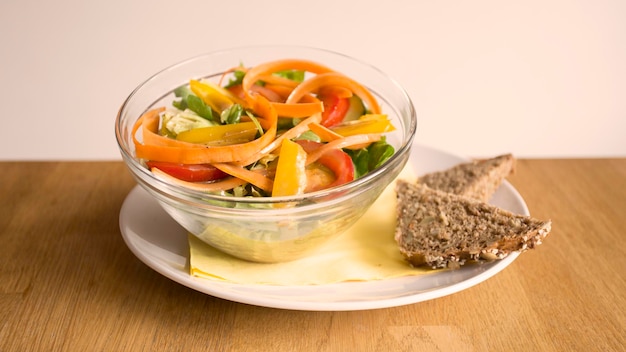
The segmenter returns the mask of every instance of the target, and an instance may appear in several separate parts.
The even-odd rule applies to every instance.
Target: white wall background
[[[120,104],[136,85],[163,67],[201,53],[250,44],[301,44],[339,51],[374,64],[398,80],[412,96],[419,115],[418,142],[465,156],[486,156],[509,151],[520,157],[587,157],[626,156],[626,0],[435,1],[417,0],[394,1],[338,0],[297,1],[293,0],[263,1],[160,1],[4,0],[0,3],[0,97],[2,120],[0,142],[0,160],[120,160],[114,136],[113,123]]]

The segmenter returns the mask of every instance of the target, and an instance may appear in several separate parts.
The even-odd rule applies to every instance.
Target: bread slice
[[[551,222],[538,220],[530,217],[512,213],[486,203],[450,193],[432,189],[426,185],[399,180],[396,186],[398,219],[395,237],[401,252],[412,266],[428,266],[434,269],[441,268],[457,268],[469,261],[490,261],[503,258],[515,251],[523,251],[534,248],[542,242],[551,229]]]
[[[431,188],[487,202],[500,185],[504,179],[514,172],[515,166],[515,158],[510,154],[505,154],[493,158],[480,160],[459,164],[449,169],[424,175],[418,179],[419,183],[427,185]]]

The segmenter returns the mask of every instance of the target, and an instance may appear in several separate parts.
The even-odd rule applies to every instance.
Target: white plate
[[[140,187],[136,186],[126,198],[120,212],[120,226],[122,235],[129,248],[140,260],[159,273],[181,284],[209,295],[233,301],[260,306],[286,309],[324,311],[363,310],[399,306],[428,300],[455,293],[475,285],[495,275],[514,261],[519,254],[515,253],[502,260],[486,264],[469,265],[456,270],[422,276],[408,277],[367,282],[356,282],[311,286],[278,286],[234,284],[192,277],[189,273],[188,262],[189,251],[186,232]],[[415,144],[411,154],[410,161],[418,175],[428,172],[445,169],[467,159]],[[491,203],[516,213],[529,215],[526,204],[519,194],[508,182],[504,182],[492,198]]]

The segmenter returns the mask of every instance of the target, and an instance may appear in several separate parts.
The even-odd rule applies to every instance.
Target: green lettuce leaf
[[[355,169],[355,178],[359,178],[381,166],[385,162],[395,153],[394,147],[387,143],[384,137],[380,141],[376,142],[365,148],[358,150],[346,150],[352,159]]]
[[[345,150],[350,156],[353,162],[355,171],[355,179],[359,178],[368,173],[369,171],[369,151],[366,148],[354,151],[350,150]]]
[[[384,138],[379,141],[372,144],[367,148],[369,153],[369,170],[371,171],[381,166],[385,162],[394,154],[395,150],[392,146],[388,144]]]

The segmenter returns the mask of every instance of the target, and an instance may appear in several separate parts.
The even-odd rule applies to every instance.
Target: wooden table
[[[0,179],[0,351],[129,351],[133,350],[226,351],[586,351],[625,351],[626,340],[626,159],[519,160],[517,172],[510,180],[524,198],[533,216],[553,219],[553,231],[542,246],[521,256],[503,271],[487,281],[455,294],[412,305],[367,311],[329,312],[292,311],[245,305],[208,296],[174,282],[153,271],[131,253],[120,235],[118,220],[121,204],[135,183],[121,162],[2,162]]]

